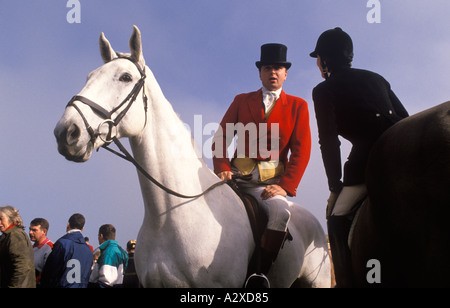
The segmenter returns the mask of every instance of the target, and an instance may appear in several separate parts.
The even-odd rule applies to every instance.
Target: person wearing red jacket
[[[40,282],[43,269],[47,259],[51,252],[53,248],[53,242],[47,237],[47,233],[49,229],[49,223],[46,219],[42,218],[35,218],[30,222],[29,233],[30,241],[34,242],[33,247],[34,259],[36,275],[36,285],[40,287]]]
[[[311,137],[308,106],[306,100],[284,93],[282,86],[287,77],[287,73],[292,63],[286,61],[287,47],[282,44],[266,44],[261,46],[261,58],[256,63],[263,88],[253,92],[237,95],[222,120],[213,140],[213,161],[215,173],[223,180],[231,179],[233,174],[248,175],[252,179],[247,181],[237,180],[240,190],[255,197],[260,203],[268,215],[268,225],[261,239],[262,257],[262,262],[261,276],[265,277],[280,249],[287,233],[287,228],[290,218],[289,203],[286,197],[296,195],[298,186],[304,173],[310,158],[311,146]],[[237,134],[236,152],[231,160],[227,154],[227,149]]]

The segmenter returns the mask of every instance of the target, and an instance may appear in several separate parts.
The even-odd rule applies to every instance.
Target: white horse
[[[89,159],[93,150],[116,138],[128,137],[134,158],[139,165],[166,187],[183,194],[197,194],[220,181],[196,153],[191,136],[163,94],[155,78],[145,63],[142,51],[140,30],[135,26],[130,41],[131,55],[116,53],[102,32],[100,39],[101,54],[105,64],[89,74],[85,87],[70,102],[54,131],[60,153],[69,160],[83,162]],[[141,283],[146,287],[243,287],[246,278],[247,268],[255,246],[249,221],[243,204],[238,196],[226,185],[219,186],[198,198],[185,199],[170,194],[158,187],[138,172],[145,208],[143,223],[139,232],[135,256],[136,268]],[[291,205],[292,218],[289,228],[294,240],[286,242],[268,276],[272,287],[289,287],[300,282],[302,286],[330,287],[330,264],[326,239],[323,230],[315,217],[305,209],[296,204]]]

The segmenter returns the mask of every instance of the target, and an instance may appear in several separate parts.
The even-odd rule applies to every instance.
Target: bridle
[[[122,102],[110,111],[108,111],[104,108],[86,97],[78,95],[74,96],[69,102],[66,107],[74,107],[80,115],[91,138],[89,142],[91,142],[93,147],[98,136],[104,141],[103,148],[124,159],[130,162],[148,179],[157,186],[168,193],[177,197],[189,199],[197,198],[204,195],[215,188],[227,182],[226,180],[218,182],[214,184],[201,193],[196,195],[185,195],[174,191],[166,187],[150,175],[134,158],[122,144],[113,132],[113,128],[117,130],[117,126],[130,109],[132,105],[136,100],[142,89],[145,115],[145,120],[144,129],[147,123],[147,119],[148,99],[146,95],[144,86],[146,77],[145,68],[141,68],[134,58],[121,55],[112,60],[121,59],[125,59],[131,61],[137,68],[140,73],[141,77],[136,83],[132,90]],[[99,125],[96,132],[89,123],[79,107],[73,102],[78,101],[88,106],[96,113],[104,119]],[[104,124],[110,126],[105,138],[102,137],[101,129]],[[113,141],[122,153],[118,152],[108,147]],[[112,120],[112,115],[124,106],[126,107]]]
[[[105,143],[107,145],[114,141],[115,134],[112,134],[113,128],[117,128],[117,126],[129,110],[134,102],[136,101],[138,95],[142,89],[145,115],[145,127],[147,120],[148,99],[145,93],[145,87],[144,87],[146,76],[145,71],[145,67],[142,69],[137,62],[132,57],[120,56],[112,60],[121,59],[125,59],[130,61],[136,66],[140,73],[141,77],[134,86],[132,90],[122,102],[110,111],[108,111],[104,108],[91,100],[83,96],[77,95],[72,98],[67,105],[67,107],[71,106],[75,108],[81,117],[91,138],[90,141],[94,144],[97,137],[100,137]],[[100,123],[96,131],[91,127],[86,118],[79,107],[73,102],[79,101],[90,107],[93,111],[102,117],[104,121]],[[106,123],[109,127],[109,129],[106,138],[102,138],[101,129]],[[112,115],[125,105],[127,106],[114,118],[116,119],[112,119]]]

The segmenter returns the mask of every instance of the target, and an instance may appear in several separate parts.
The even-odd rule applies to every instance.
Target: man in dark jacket
[[[33,252],[32,245],[29,238],[25,232],[23,222],[18,210],[11,206],[0,206],[0,232],[2,233],[0,237],[0,288],[36,288]]]
[[[70,217],[67,227],[67,233],[54,244],[53,249],[47,260],[42,273],[41,285],[44,287],[57,288],[87,288],[93,262],[93,254],[90,248],[86,243],[81,231],[83,230],[85,223],[85,219],[83,215],[79,214],[75,214]]]
[[[408,116],[407,111],[391,89],[390,85],[382,76],[369,71],[350,68],[353,57],[353,44],[350,36],[339,28],[335,28],[324,32],[319,38],[315,50],[309,55],[317,59],[317,64],[325,81],[316,86],[313,91],[313,97],[319,135],[319,140],[330,192],[327,209],[328,230],[336,277],[337,287],[347,287],[352,285],[350,255],[347,243],[347,239],[352,220],[349,214],[355,206],[366,197],[365,172],[369,154],[373,145],[382,133],[398,121]],[[352,149],[344,168],[343,182],[341,181],[342,172],[339,135],[352,143]]]

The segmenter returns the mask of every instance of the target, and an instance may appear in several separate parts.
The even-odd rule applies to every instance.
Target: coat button
[[[376,117],[380,117],[382,115],[378,113],[377,112]]]

